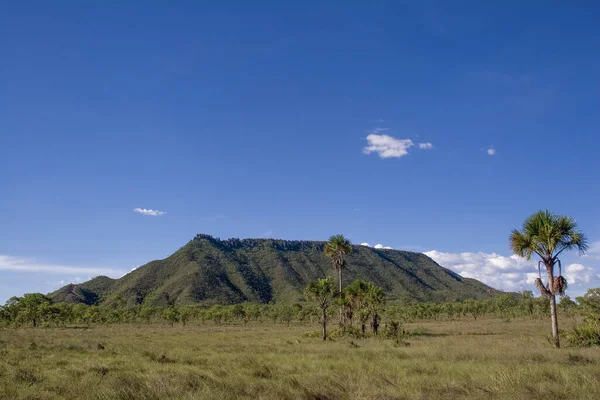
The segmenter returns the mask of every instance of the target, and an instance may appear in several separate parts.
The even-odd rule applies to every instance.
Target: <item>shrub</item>
[[[383,336],[388,339],[392,339],[395,346],[402,347],[411,345],[406,340],[411,335],[407,331],[403,329],[400,322],[394,320],[387,322],[384,328]]]
[[[576,327],[572,330],[566,333],[566,340],[569,345],[575,347],[583,347],[600,346],[600,322],[594,321],[589,321],[585,323]]]

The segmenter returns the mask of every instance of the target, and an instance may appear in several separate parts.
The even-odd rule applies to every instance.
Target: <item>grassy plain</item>
[[[125,325],[99,326],[86,329],[0,329],[0,399],[339,399],[600,399],[600,349],[551,348],[546,338],[550,321],[536,320],[465,319],[445,322],[422,322],[406,325],[405,329],[413,333],[407,347],[395,345],[391,340],[342,338],[324,342],[305,333],[317,330],[319,326],[258,324],[231,326],[197,326]],[[574,322],[563,319],[561,328],[566,329]]]

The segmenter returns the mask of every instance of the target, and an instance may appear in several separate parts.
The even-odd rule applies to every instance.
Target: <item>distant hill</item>
[[[49,295],[54,301],[77,302],[88,304],[100,304],[109,297],[117,295],[123,298],[129,306],[140,304],[168,306],[201,303],[233,304],[248,301],[266,303],[274,301],[291,302],[301,301],[303,289],[310,280],[327,276],[335,276],[330,260],[324,254],[324,241],[294,241],[270,239],[234,239],[222,240],[206,235],[200,234],[166,259],[149,262],[117,280],[102,276],[78,285],[68,285]],[[424,254],[397,250],[379,249],[363,246],[353,246],[353,253],[347,257],[348,265],[343,274],[344,284],[348,284],[358,278],[373,282],[384,289],[388,300],[406,299],[420,301],[450,301],[486,297],[491,288],[476,280],[463,277],[439,265]]]

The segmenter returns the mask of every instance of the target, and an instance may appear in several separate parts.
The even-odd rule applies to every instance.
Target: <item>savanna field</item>
[[[451,321],[424,321],[405,324],[401,340],[390,340],[383,337],[359,339],[335,336],[335,329],[326,342],[320,340],[318,324],[257,322],[223,325],[209,323],[180,325],[158,324],[123,324],[60,328],[11,328],[0,330],[0,399],[331,399],[598,399],[600,395],[600,348],[552,348],[548,340],[548,319],[459,318]],[[561,329],[571,329],[577,321],[573,318],[561,318]]]

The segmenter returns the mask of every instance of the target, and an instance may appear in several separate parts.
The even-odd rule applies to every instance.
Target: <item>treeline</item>
[[[259,323],[290,324],[294,323],[314,324],[322,322],[323,311],[317,300],[293,304],[266,304],[248,303],[231,305],[152,307],[138,306],[131,308],[125,307],[125,300],[116,296],[108,299],[100,306],[89,306],[84,304],[54,303],[45,295],[35,293],[11,298],[0,310],[0,327],[63,327],[69,325],[84,325],[137,323],[142,324],[162,323],[172,326],[190,324],[236,324]],[[426,320],[449,320],[463,318],[545,318],[549,311],[549,303],[546,297],[534,297],[531,291],[526,291],[518,295],[501,293],[484,300],[468,300],[461,302],[436,303],[396,302],[385,304],[382,292],[367,285],[363,291],[362,284],[356,282],[344,289],[344,295],[332,299],[331,306],[326,308],[326,318],[346,327],[355,327],[365,332],[366,327],[376,330],[379,323],[398,322],[402,323]],[[579,297],[574,301],[567,296],[563,297],[558,305],[559,313],[568,316],[583,316],[590,325],[600,321],[600,288],[589,290],[585,296]]]

